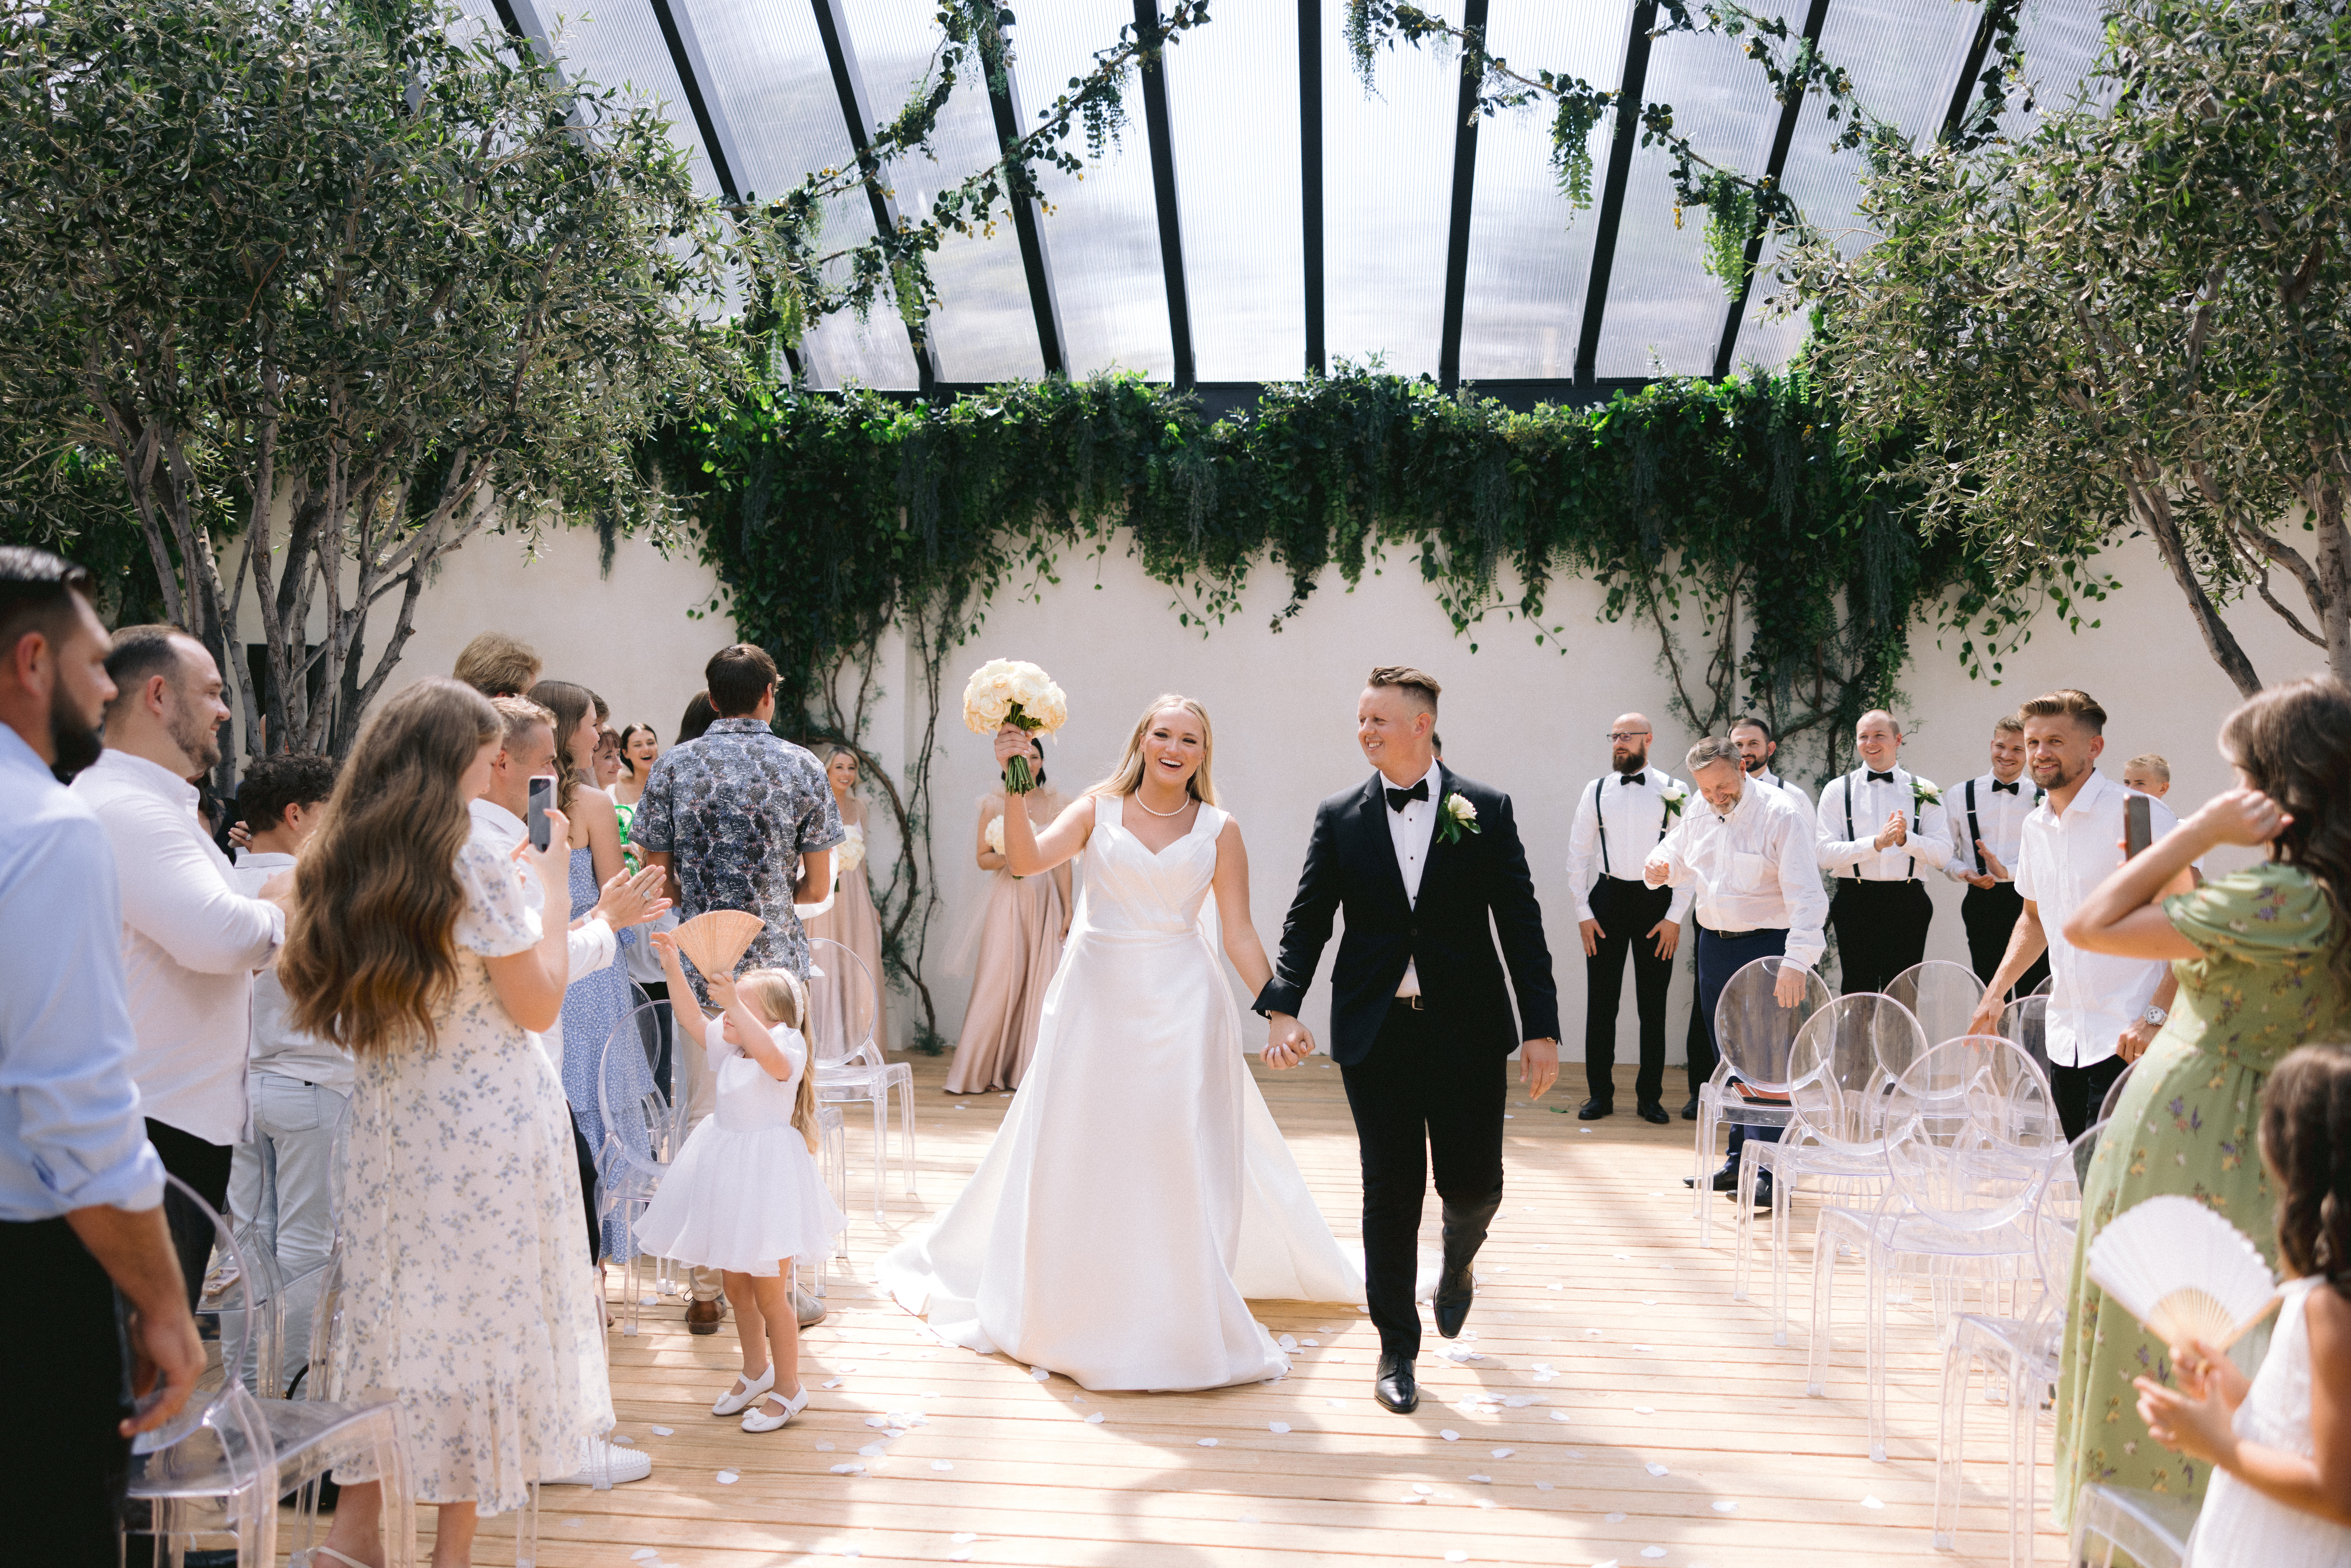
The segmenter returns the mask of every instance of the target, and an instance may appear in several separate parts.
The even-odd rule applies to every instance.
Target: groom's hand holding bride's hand
[[[1311,1036],[1295,1018],[1274,1012],[1269,1015],[1269,1042],[1261,1056],[1268,1065],[1277,1070],[1285,1070],[1296,1065],[1313,1052],[1314,1045]]]
[[[1521,1081],[1529,1085],[1529,1101],[1540,1101],[1558,1079],[1559,1069],[1559,1042],[1551,1039],[1523,1040],[1521,1049]]]

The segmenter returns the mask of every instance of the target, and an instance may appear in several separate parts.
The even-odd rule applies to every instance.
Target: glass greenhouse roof
[[[1702,266],[1702,214],[1676,214],[1667,154],[1617,140],[1614,115],[1593,133],[1593,205],[1575,212],[1554,187],[1547,114],[1535,109],[1467,124],[1457,60],[1427,50],[1382,51],[1373,93],[1357,78],[1343,37],[1343,0],[1217,0],[1211,22],[1170,39],[1164,59],[1165,103],[1131,89],[1128,134],[1079,181],[1050,170],[1032,255],[1009,222],[987,237],[949,235],[932,265],[940,294],[925,364],[894,318],[829,318],[809,334],[800,360],[808,382],[910,391],[1123,368],[1163,382],[1239,389],[1376,355],[1389,371],[1473,384],[1513,401],[1597,395],[1625,382],[1782,364],[1802,339],[1802,323],[1762,319],[1762,287],[1735,303]],[[532,39],[573,78],[622,88],[667,114],[709,194],[740,200],[788,190],[813,170],[853,163],[852,125],[886,121],[926,73],[935,36],[934,0],[601,0],[574,16],[552,0],[460,0],[479,23]],[[1647,37],[1657,8],[1648,0],[1442,0],[1449,22],[1482,22],[1497,55],[1674,106],[1677,124],[1709,157],[1751,174],[1774,170],[1808,214],[1830,231],[1850,227],[1856,192],[1855,153],[1834,152],[1818,94],[1788,115],[1736,43],[1717,35]],[[1774,8],[1855,78],[1861,102],[1920,141],[1939,133],[1981,57],[1980,5],[1970,0],[1787,0]],[[1010,112],[1020,127],[1155,0],[1032,0],[1011,30]],[[998,120],[985,84],[967,78],[941,119],[934,160],[902,160],[889,170],[894,199],[852,194],[827,212],[828,233],[852,243],[997,157]],[[2041,103],[2064,102],[2095,59],[2102,37],[2098,0],[2027,0],[2020,37]]]

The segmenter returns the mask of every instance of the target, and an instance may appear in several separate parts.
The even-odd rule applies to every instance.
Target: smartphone
[[[539,775],[529,779],[527,814],[527,824],[530,841],[534,850],[543,852],[549,848],[550,841],[550,825],[546,815],[556,800],[558,780],[553,775]]]
[[[2126,859],[2133,858],[2148,848],[2152,841],[2151,800],[2147,796],[2134,794],[2126,799]]]

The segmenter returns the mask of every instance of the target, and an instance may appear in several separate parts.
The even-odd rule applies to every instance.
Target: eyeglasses
[[[1648,737],[1652,731],[1611,731],[1607,737],[1613,743],[1622,743]]]

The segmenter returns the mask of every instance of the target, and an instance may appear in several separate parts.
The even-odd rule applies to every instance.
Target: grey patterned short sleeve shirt
[[[718,718],[702,737],[672,749],[654,764],[631,823],[630,841],[642,851],[670,853],[680,902],[679,915],[685,920],[713,909],[741,909],[757,914],[768,924],[739,967],[784,967],[805,978],[810,967],[808,942],[792,904],[801,856],[835,847],[846,835],[823,768],[811,753],[776,736],[756,717]]]

